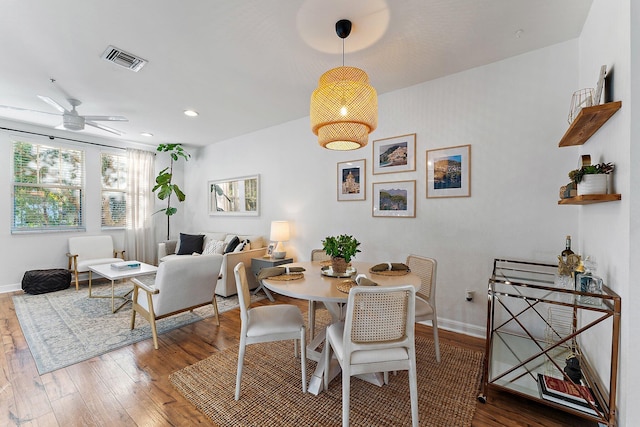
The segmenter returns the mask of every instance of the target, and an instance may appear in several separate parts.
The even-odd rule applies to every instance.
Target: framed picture
[[[471,145],[458,146],[431,150],[427,150],[426,154],[427,174],[427,185],[426,198],[467,197],[471,196],[470,185],[470,174],[471,170],[470,157]]]
[[[265,257],[271,257],[273,254],[276,244],[277,243],[271,243],[267,246],[267,250],[265,254]]]
[[[372,213],[373,217],[400,217],[415,218],[415,201],[416,183],[415,179],[410,181],[403,181],[389,182],[373,183],[373,206]]]
[[[337,163],[337,201],[345,201],[366,200],[366,163],[365,159]]]
[[[415,157],[416,141],[416,133],[390,138],[382,139],[373,141],[373,174],[379,174],[399,172],[416,171]]]

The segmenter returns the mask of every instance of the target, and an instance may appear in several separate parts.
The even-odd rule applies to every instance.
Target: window
[[[125,227],[126,223],[126,199],[127,177],[127,156],[104,153],[101,154],[102,202],[102,227]]]
[[[84,151],[21,141],[13,141],[13,209],[12,232],[31,231],[42,231],[84,229],[83,206],[84,178]]]

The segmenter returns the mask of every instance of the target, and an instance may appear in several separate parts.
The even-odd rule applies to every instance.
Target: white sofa
[[[203,249],[212,241],[228,241],[232,237],[237,235],[240,241],[249,240],[250,249],[246,249],[241,252],[231,252],[223,255],[223,259],[218,282],[216,287],[215,294],[225,297],[237,294],[234,272],[234,268],[240,261],[250,267],[252,258],[258,258],[264,256],[266,249],[265,239],[261,236],[255,235],[243,235],[225,232],[197,232],[188,234],[200,235],[204,235]],[[178,240],[170,240],[158,243],[158,258],[159,262],[178,257],[196,256],[194,255],[177,255],[178,249]],[[258,284],[254,276],[249,273],[248,280],[250,289],[256,289]]]

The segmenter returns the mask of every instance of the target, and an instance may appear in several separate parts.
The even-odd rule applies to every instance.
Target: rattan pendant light
[[[369,79],[366,73],[358,68],[344,66],[344,40],[351,32],[351,22],[347,20],[341,20],[336,23],[336,34],[343,39],[343,65],[325,72],[320,78],[317,89],[312,94],[310,106],[311,129],[318,137],[318,142],[322,147],[333,150],[352,150],[367,146],[369,133],[373,132],[377,126],[377,94],[375,89],[369,85]]]

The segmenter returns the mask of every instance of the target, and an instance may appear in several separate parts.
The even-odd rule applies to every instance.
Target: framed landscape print
[[[373,140],[373,174],[379,174],[399,172],[416,171],[415,157],[416,141],[416,133],[378,140]]]
[[[403,181],[389,182],[373,183],[373,204],[372,213],[373,217],[400,217],[415,218],[415,201],[416,183],[415,179],[410,181]]]
[[[426,198],[467,197],[471,196],[470,185],[470,172],[471,167],[470,160],[471,145],[458,146],[431,150],[427,150],[426,154],[427,174],[427,190]]]
[[[337,163],[337,201],[345,201],[366,200],[366,160],[364,159]]]

